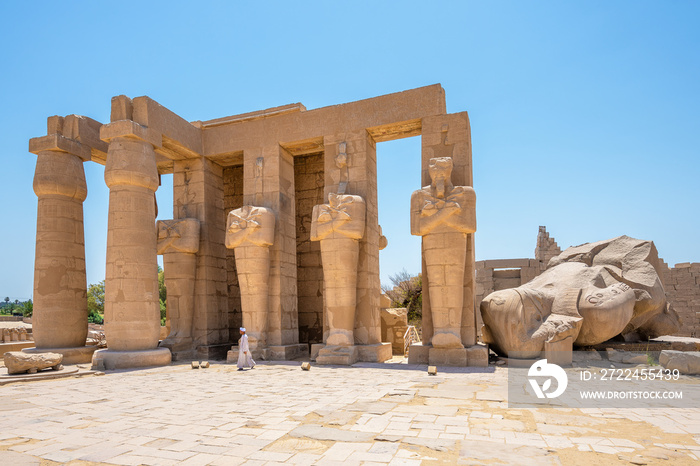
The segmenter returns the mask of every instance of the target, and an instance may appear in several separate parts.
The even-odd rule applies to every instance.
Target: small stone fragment
[[[199,362],[197,361],[192,361],[191,366],[192,369],[199,369]]]
[[[429,366],[428,369],[428,374],[431,375],[437,375],[437,367],[435,366]]]
[[[309,362],[303,362],[301,365],[301,369],[305,371],[309,371],[311,367]]]
[[[200,361],[199,366],[201,368],[208,368],[210,367],[210,363],[207,361]]]
[[[43,369],[54,368],[54,370],[59,370],[62,368],[61,363],[64,355],[57,353],[34,353],[12,352],[6,352],[4,356],[4,362],[9,374],[35,373]]]

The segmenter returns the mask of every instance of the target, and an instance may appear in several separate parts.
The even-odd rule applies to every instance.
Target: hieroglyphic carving
[[[335,159],[336,166],[340,169],[340,180],[338,190],[338,194],[345,194],[349,180],[348,156],[346,151],[347,145],[346,141],[339,144],[339,150],[338,154]]]

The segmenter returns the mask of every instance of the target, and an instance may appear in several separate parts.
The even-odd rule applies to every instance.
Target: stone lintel
[[[428,116],[445,115],[446,111],[444,89],[438,84],[362,100],[310,110],[277,114],[263,119],[245,120],[245,125],[233,117],[217,121],[211,125],[207,122],[203,123],[203,137],[204,155],[209,158],[236,151],[250,150],[256,147],[275,145],[283,141],[286,147],[295,147],[299,141],[312,140],[322,135],[329,135],[371,129],[376,137],[383,141],[416,135],[423,122],[416,121]]]
[[[163,147],[170,150],[180,158],[191,158],[199,156],[203,153],[202,130],[152,99],[146,96],[142,96],[132,99],[133,111],[133,116],[132,120],[161,134],[163,139]]]
[[[100,138],[108,143],[117,138],[122,137],[130,138],[140,140],[149,143],[155,148],[162,148],[162,135],[159,133],[147,127],[141,125],[131,120],[118,120],[102,126],[100,133]]]
[[[90,147],[72,139],[67,138],[59,134],[50,134],[50,135],[29,139],[29,152],[36,154],[45,151],[55,151],[68,153],[76,156],[85,161],[91,161],[92,152]]]

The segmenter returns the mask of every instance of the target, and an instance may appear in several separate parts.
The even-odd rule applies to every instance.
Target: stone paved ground
[[[700,407],[670,410],[655,409],[613,410],[583,409],[506,409],[506,368],[462,369],[428,376],[425,366],[363,364],[350,368],[313,366],[310,372],[301,371],[297,363],[260,365],[254,371],[238,372],[230,365],[214,364],[208,369],[191,370],[187,364],[146,370],[112,372],[102,376],[62,379],[0,386],[0,464],[67,464],[170,465],[268,465],[285,463],[330,465],[505,464],[647,464],[696,464],[700,455]]]

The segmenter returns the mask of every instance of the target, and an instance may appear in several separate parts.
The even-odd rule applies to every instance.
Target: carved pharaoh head
[[[453,167],[453,159],[450,157],[439,157],[435,158],[431,158],[429,162],[429,173],[432,181],[431,185],[435,191],[436,198],[444,198],[446,193],[452,189],[451,175]]]

